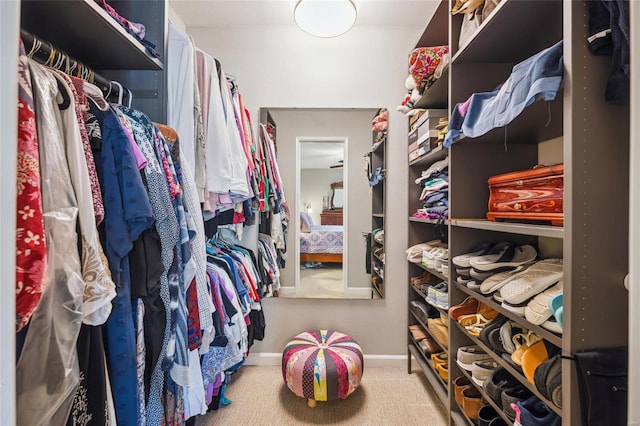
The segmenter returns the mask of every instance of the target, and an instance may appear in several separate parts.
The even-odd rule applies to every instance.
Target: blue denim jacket
[[[554,99],[562,81],[563,71],[563,42],[561,41],[512,67],[512,72],[508,79],[494,91],[490,92],[475,93],[471,96],[468,109],[464,117],[460,112],[457,104],[454,109],[449,125],[449,129],[444,142],[444,147],[449,147],[461,133],[469,137],[480,137],[495,128],[505,126],[515,119],[523,110],[539,98],[549,101]]]

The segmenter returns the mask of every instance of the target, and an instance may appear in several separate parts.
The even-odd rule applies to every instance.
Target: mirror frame
[[[344,193],[343,194],[343,206],[337,208],[334,204],[335,189],[343,189],[344,192],[344,186],[344,184],[343,186],[344,181],[338,181],[340,182],[335,182],[330,185],[332,191],[331,194],[331,198],[330,202],[331,208],[332,210],[343,209],[344,205],[344,199],[345,201]],[[344,168],[343,170],[343,178],[344,176]]]
[[[300,258],[300,231],[301,187],[300,183],[301,177],[301,156],[302,144],[313,142],[344,143],[344,162],[348,165],[348,155],[349,139],[347,136],[337,137],[318,137],[298,136],[296,139],[296,156],[295,173],[296,185],[295,212],[291,212],[295,217],[294,229],[295,235],[295,260],[294,264],[295,272],[295,298],[301,297],[300,272],[301,265]],[[342,207],[343,219],[343,249],[342,258],[343,292],[348,295],[348,239],[349,231],[348,226],[345,226],[347,217],[348,207],[348,202]],[[346,190],[347,192],[348,176],[346,165],[343,169],[343,199],[348,200]],[[331,205],[333,203],[333,191],[332,193]],[[331,186],[332,192],[334,183]]]

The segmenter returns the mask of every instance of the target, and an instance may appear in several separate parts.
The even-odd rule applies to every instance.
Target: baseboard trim
[[[402,368],[407,366],[407,355],[364,355],[364,363],[366,367],[389,367]],[[250,353],[250,354],[246,361],[245,365],[266,366],[277,366],[281,365],[282,354],[278,353],[255,353]]]

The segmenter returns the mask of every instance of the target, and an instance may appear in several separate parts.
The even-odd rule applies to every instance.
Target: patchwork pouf
[[[363,372],[363,353],[361,348],[355,340],[346,334],[333,330],[312,330],[298,334],[284,348],[282,359],[282,372],[285,383],[296,395],[306,398],[310,407],[314,407],[317,401],[326,401],[345,398],[349,395],[359,386]]]

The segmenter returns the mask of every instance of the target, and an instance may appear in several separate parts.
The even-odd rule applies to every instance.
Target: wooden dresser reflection
[[[333,209],[331,210],[323,210],[320,215],[321,219],[321,225],[343,225],[343,209]]]

